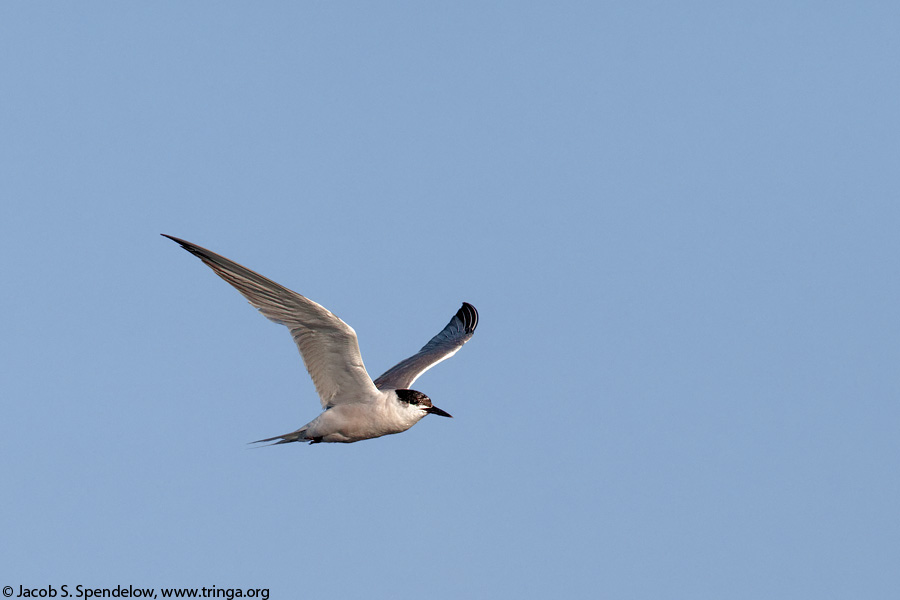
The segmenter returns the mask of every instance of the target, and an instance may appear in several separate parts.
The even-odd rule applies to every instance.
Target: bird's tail
[[[297,442],[308,441],[312,444],[320,441],[313,438],[309,438],[306,434],[306,426],[293,432],[259,440],[249,443],[254,444],[269,442],[274,442],[271,444],[266,444],[266,446]]]

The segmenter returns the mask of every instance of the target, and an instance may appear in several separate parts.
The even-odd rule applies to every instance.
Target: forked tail
[[[271,444],[265,444],[268,446],[296,442],[308,441],[312,444],[321,442],[321,438],[309,438],[306,434],[306,426],[293,432],[285,434],[250,442],[251,444],[255,444],[267,442],[274,442]]]

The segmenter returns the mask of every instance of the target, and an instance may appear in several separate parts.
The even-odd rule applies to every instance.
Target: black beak
[[[427,413],[452,418],[452,415],[434,406],[433,406],[425,410]]]

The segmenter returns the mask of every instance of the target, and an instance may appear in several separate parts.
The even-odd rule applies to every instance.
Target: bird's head
[[[399,401],[407,404],[412,408],[417,408],[427,414],[433,414],[445,417],[453,417],[450,414],[434,406],[430,398],[426,395],[418,391],[406,389],[397,389],[396,393]]]

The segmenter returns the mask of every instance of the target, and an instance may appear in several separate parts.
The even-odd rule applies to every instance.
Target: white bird
[[[288,327],[317,390],[324,411],[315,419],[293,432],[256,441],[279,444],[304,441],[349,443],[405,431],[429,414],[451,417],[448,413],[434,406],[429,396],[408,388],[417,378],[434,365],[452,356],[473,336],[479,315],[472,305],[465,302],[446,326],[414,355],[402,361],[373,381],[369,376],[362,361],[355,331],[338,317],[317,303],[270,280],[220,255],[181,239],[161,234],[179,244],[186,250],[199,258],[219,276],[234,287],[268,319]]]

